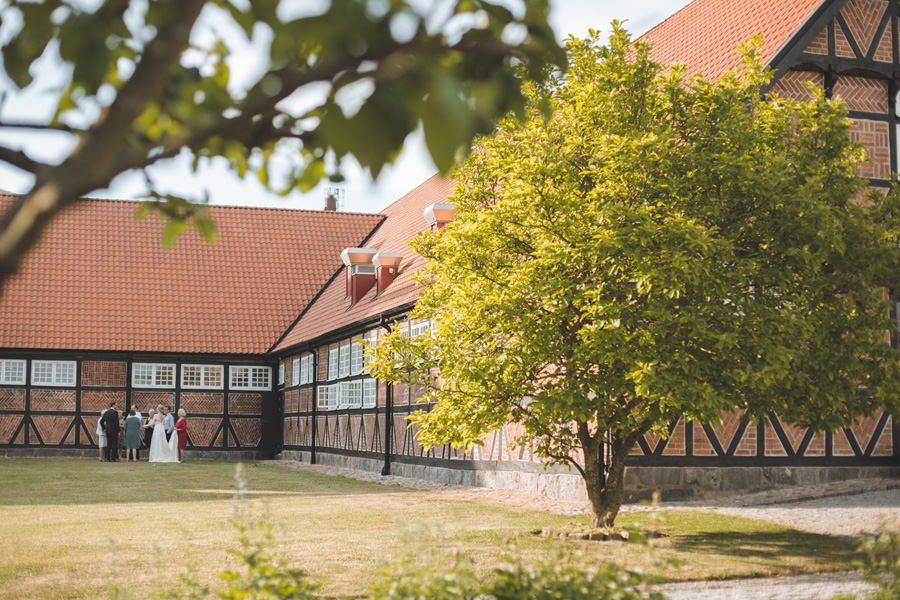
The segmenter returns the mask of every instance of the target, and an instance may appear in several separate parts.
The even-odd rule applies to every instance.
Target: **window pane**
[[[52,384],[53,368],[52,363],[36,361],[33,364],[33,374],[32,379],[35,384]]]
[[[221,388],[223,379],[223,367],[219,366],[208,366],[204,368],[204,384],[206,387]]]
[[[338,364],[339,352],[338,348],[334,348],[329,350],[328,369],[328,379],[336,379],[338,376],[339,368],[338,370],[339,365]]]
[[[231,367],[231,387],[240,388],[245,388],[249,386],[249,368],[245,367]]]
[[[344,377],[350,375],[350,343],[340,345],[339,363],[340,365],[339,372],[339,376]]]
[[[185,365],[183,368],[182,385],[185,387],[199,387],[201,384],[201,376],[200,367],[194,366],[189,366]]]

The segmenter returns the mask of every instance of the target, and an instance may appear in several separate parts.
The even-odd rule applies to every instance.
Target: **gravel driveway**
[[[800,530],[828,535],[857,536],[863,533],[876,533],[883,524],[895,529],[900,528],[900,490],[886,490],[845,496],[838,496],[785,504],[776,504],[764,506],[732,507],[713,507],[717,512],[785,525]]]

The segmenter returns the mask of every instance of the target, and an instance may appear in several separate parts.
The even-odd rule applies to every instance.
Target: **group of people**
[[[120,433],[124,431],[123,442],[125,461],[136,461],[140,459],[140,449],[142,445],[149,448],[149,462],[185,462],[184,454],[187,444],[187,425],[186,412],[183,408],[178,410],[178,420],[175,419],[170,406],[159,405],[155,410],[151,408],[147,418],[143,419],[141,414],[134,406],[129,410],[128,415],[120,414],[116,402],[111,402],[109,408],[103,412],[98,420],[97,433],[100,456],[99,461],[118,462],[120,454]]]

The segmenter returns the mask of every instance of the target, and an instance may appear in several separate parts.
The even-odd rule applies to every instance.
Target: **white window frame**
[[[302,375],[300,365],[301,360],[299,357],[295,357],[292,361],[292,386],[296,386],[303,383],[302,379]]]
[[[375,408],[377,401],[377,380],[374,378],[363,378],[362,408]]]
[[[346,377],[350,375],[351,353],[351,343],[348,341],[341,344],[339,348],[339,377]]]
[[[219,390],[224,388],[224,365],[200,364],[183,364],[181,370],[181,387],[187,389],[217,389]],[[186,374],[191,369],[199,369],[200,377],[200,384],[192,384],[187,381]],[[218,371],[218,375],[219,385],[207,383],[208,373]]]
[[[340,397],[338,407],[339,409],[362,408],[362,395],[363,389],[362,384],[362,380],[353,380],[351,381],[344,381],[340,383]]]
[[[311,374],[312,376],[312,370],[311,366],[312,362],[312,354],[308,354],[300,357],[299,370],[299,383],[302,385],[312,383]]]
[[[351,345],[350,360],[350,375],[359,375],[362,371],[364,364],[363,358],[365,353],[365,342],[362,340],[354,340]]]
[[[278,384],[283,386],[285,382],[285,366],[283,361],[279,362]]]
[[[339,384],[333,384],[329,385],[323,385],[318,387],[318,391],[317,406],[319,410],[331,411],[337,409],[338,403]]]
[[[0,359],[0,384],[9,385],[25,385],[26,381],[27,365],[27,360],[21,359]],[[10,376],[13,371],[12,366],[15,366],[15,372],[20,373],[20,378],[13,379]]]
[[[271,367],[256,365],[233,365],[229,367],[229,389],[234,390],[265,391],[271,390]],[[236,376],[240,375],[241,371],[247,369],[247,385],[236,383]],[[258,374],[262,374],[265,373],[265,385],[253,385]]]
[[[171,389],[175,388],[177,366],[173,363],[132,363],[132,387],[143,388]],[[142,370],[149,369],[150,384],[143,382],[144,373],[141,376],[143,381],[138,381],[138,369]],[[160,380],[167,372],[170,376],[171,384],[164,381],[160,384]]]
[[[414,338],[423,335],[429,331],[431,327],[431,320],[425,320],[410,326],[410,337]]]
[[[339,368],[339,348],[329,348],[328,369],[328,380],[333,380],[338,378]]]

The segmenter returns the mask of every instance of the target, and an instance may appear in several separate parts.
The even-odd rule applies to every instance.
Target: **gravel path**
[[[853,595],[861,599],[874,587],[864,582],[860,574],[852,572],[843,572],[775,578],[689,582],[658,585],[657,589],[663,592],[668,600],[695,600],[699,598],[719,600],[806,600],[818,599],[823,600],[839,595]]]
[[[624,505],[622,512],[657,510],[714,510],[725,514],[776,523],[800,530],[823,534],[855,537],[863,533],[874,533],[883,524],[900,529],[900,480],[855,480],[816,486],[791,488],[712,500],[681,503],[664,503],[658,507],[639,505]],[[670,600],[695,600],[699,597],[717,600],[763,600],[826,599],[845,594],[862,599],[873,587],[862,580],[862,575],[856,572],[844,572],[774,578],[670,583],[658,586]],[[556,499],[513,491],[459,486],[320,465],[310,465],[293,461],[277,461],[281,466],[382,484],[452,495],[458,497],[532,508],[571,516],[590,513],[586,502]]]
[[[866,492],[848,496],[837,496],[785,504],[727,508],[712,507],[716,512],[786,525],[800,530],[829,535],[856,536],[864,533],[871,534],[877,532],[882,524],[894,529],[900,528],[900,493],[896,490]]]

